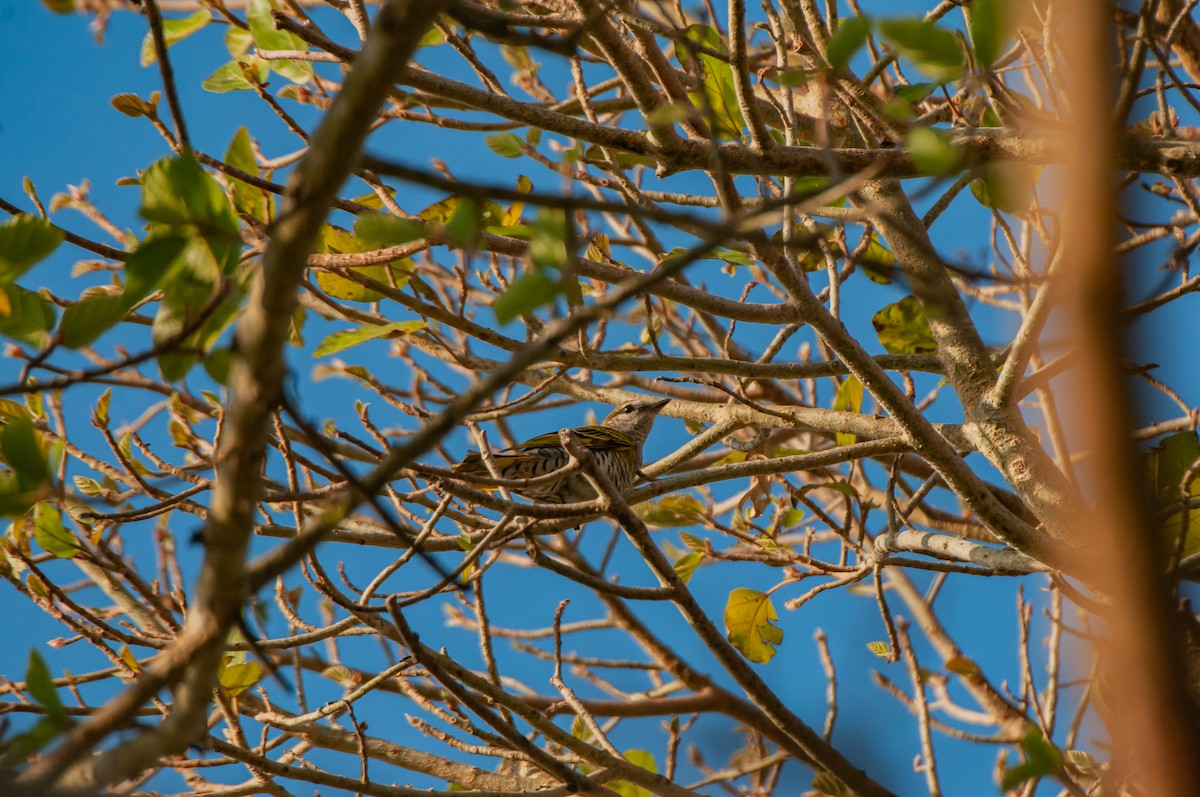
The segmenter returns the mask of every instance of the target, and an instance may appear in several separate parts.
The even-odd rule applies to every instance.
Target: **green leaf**
[[[671,125],[686,118],[692,108],[688,103],[670,103],[661,105],[651,111],[646,118],[649,125],[656,127]]]
[[[872,317],[872,322],[881,343],[890,354],[925,354],[937,352],[937,345],[930,328],[928,320],[920,302],[913,296],[908,296],[883,308]]]
[[[889,662],[893,661],[893,651],[890,644],[883,641],[873,641],[866,644],[870,652],[882,659]]]
[[[56,312],[54,306],[38,294],[16,285],[0,285],[0,335],[41,348],[45,347],[49,342],[49,330],[53,329],[56,318]]]
[[[242,213],[264,223],[268,220],[268,199],[262,189],[231,177],[230,182],[235,207]],[[241,125],[235,134],[224,156],[225,163],[257,178],[260,174],[253,150],[251,138],[246,127]]]
[[[1200,438],[1195,431],[1184,431],[1164,437],[1149,454],[1148,461],[1149,471],[1153,481],[1155,496],[1161,500],[1179,500],[1182,496],[1182,482],[1184,477],[1200,457]]]
[[[68,719],[64,706],[59,696],[49,669],[41,655],[35,650],[30,650],[26,673],[26,688],[35,701],[46,710],[48,718],[61,728],[66,726]]]
[[[35,264],[49,256],[63,241],[65,234],[47,220],[27,214],[18,214],[0,224],[0,285],[11,284]]]
[[[184,18],[163,19],[163,37],[167,47],[197,32],[206,26],[212,20],[208,9],[201,9]],[[152,33],[148,32],[143,40],[140,59],[141,66],[145,67],[154,63],[157,59]]]
[[[504,325],[517,317],[531,313],[538,308],[555,300],[564,291],[560,280],[553,279],[539,269],[532,269],[514,280],[504,292],[494,302],[493,309],[497,322]]]
[[[567,247],[567,215],[559,209],[546,208],[541,211],[531,229],[529,252],[531,262],[540,269],[546,267],[561,269],[566,265],[569,254]]]
[[[1186,486],[1182,482],[1200,457],[1200,440],[1196,432],[1186,431],[1167,436],[1149,452],[1146,458],[1147,472],[1150,477],[1155,498],[1162,510],[1159,516],[1163,518],[1159,530],[1165,551],[1173,555],[1180,545],[1179,536],[1183,534],[1185,516],[1187,521],[1186,536],[1181,546],[1184,556],[1200,551],[1200,507],[1187,509],[1185,514],[1179,503],[1184,499],[1200,498],[1200,476],[1194,476]]]
[[[717,259],[732,265],[751,266],[755,265],[756,260],[748,254],[734,250],[718,248],[714,250],[713,256]]]
[[[222,347],[209,351],[203,360],[202,364],[206,373],[217,383],[223,385],[227,384],[229,372],[232,364],[233,352],[228,348]],[[217,406],[221,405],[220,399],[216,401]]]
[[[725,609],[724,622],[729,641],[750,661],[757,663],[768,663],[777,652],[775,646],[782,642],[783,630],[771,624],[778,617],[768,594],[746,588],[736,588],[731,592]]]
[[[791,528],[799,524],[805,518],[806,513],[804,509],[798,507],[787,509],[783,512],[783,516],[781,520],[781,528],[786,529]]]
[[[4,760],[5,764],[17,764],[25,761],[52,742],[65,728],[61,727],[48,717],[42,717],[28,730],[14,737],[5,743]]]
[[[125,290],[122,295],[126,306],[130,308],[147,296],[166,281],[176,276],[185,263],[185,255],[192,241],[189,237],[178,235],[162,235],[146,239],[128,256],[125,266],[126,280]],[[219,273],[214,262],[210,258],[207,269],[201,268],[210,272],[210,282],[215,280]]]
[[[367,341],[383,337],[391,337],[398,333],[406,334],[428,327],[428,322],[421,320],[412,320],[378,325],[366,326],[351,330],[338,331],[331,334],[324,339],[313,353],[313,357],[321,357],[336,353],[360,344]]]
[[[178,156],[167,157],[153,163],[145,172],[142,179],[142,203],[138,213],[149,221],[175,226],[195,226],[201,234],[220,233],[230,237],[239,237],[239,225],[234,209],[218,183],[199,164],[190,153]]]
[[[856,413],[861,412],[864,391],[861,383],[855,376],[850,375],[839,385],[834,398],[832,409],[836,411],[846,411]],[[838,445],[851,445],[857,441],[857,435],[849,433],[837,433],[836,441]]]
[[[1000,162],[988,166],[983,178],[972,181],[970,185],[971,192],[983,206],[1013,214],[1022,214],[1028,211],[1032,204],[1034,191],[1041,169],[1030,164],[1018,162]]]
[[[1001,54],[1009,29],[1009,20],[998,0],[973,0],[970,7],[969,24],[970,38],[974,46],[976,61],[984,67],[989,67]]]
[[[879,29],[883,38],[911,60],[925,73],[942,82],[954,80],[960,77],[963,71],[963,52],[955,35],[949,31],[916,17],[880,20]]]
[[[921,174],[931,176],[943,176],[953,171],[960,159],[958,148],[941,132],[925,127],[913,127],[906,136],[906,144],[910,151],[910,156],[914,165]]]
[[[292,50],[307,51],[307,44],[296,35],[276,29],[274,21],[271,15],[272,7],[270,0],[251,0],[247,12],[247,22],[256,47],[261,50]],[[294,83],[303,84],[312,79],[314,73],[311,63],[306,61],[284,60],[274,60],[267,63],[269,68]]]
[[[693,525],[705,517],[707,513],[704,505],[693,495],[686,493],[674,493],[657,500],[640,503],[634,507],[636,513],[645,523],[661,526],[676,527]]]
[[[623,757],[628,761],[636,766],[652,773],[658,773],[656,762],[652,754],[644,750],[636,749],[632,749],[622,752]],[[615,780],[607,784],[610,789],[624,797],[652,797],[652,793],[643,787],[623,780]]]
[[[1020,746],[1025,759],[1023,763],[1005,770],[1001,778],[1000,786],[1003,791],[1009,791],[1030,780],[1054,774],[1061,767],[1062,757],[1061,752],[1050,742],[1045,737],[1039,728],[1031,726],[1022,740]]]
[[[704,554],[696,552],[690,552],[678,558],[673,564],[673,568],[675,572],[684,583],[688,583],[693,575],[698,566],[704,560]]]
[[[205,90],[215,93],[226,93],[242,90],[253,90],[256,83],[260,85],[266,82],[269,72],[268,62],[256,56],[245,56],[220,66],[200,84]],[[254,82],[249,78],[254,77]]]
[[[64,527],[58,508],[50,502],[42,501],[34,506],[34,520],[35,538],[40,547],[47,552],[59,558],[71,559],[79,552],[79,540]]]
[[[481,210],[476,201],[469,197],[461,197],[453,213],[445,223],[444,227],[447,237],[451,242],[463,247],[473,241],[478,234],[482,223]],[[499,216],[503,217],[503,210]]]
[[[698,57],[703,93],[691,92],[689,98],[697,109],[706,114],[713,133],[718,139],[736,139],[741,136],[745,121],[738,103],[733,72],[729,63],[713,56],[701,53]],[[685,32],[686,38],[711,50],[724,53],[727,49],[723,39],[717,30],[707,25],[697,24],[689,27]],[[690,61],[693,57],[684,46],[676,49],[682,62]]]
[[[831,67],[835,69],[840,69],[847,66],[852,58],[866,42],[871,28],[871,21],[869,17],[864,15],[841,19],[835,33],[830,38],[827,44],[826,58]]]
[[[915,103],[919,102],[927,97],[938,87],[939,83],[929,82],[920,82],[909,84],[893,86],[893,92],[895,96],[909,103]]]
[[[364,213],[355,219],[354,226],[355,237],[374,248],[383,248],[400,245],[424,238],[427,232],[427,226],[419,221],[401,218],[390,213]]]
[[[191,281],[178,277],[163,287],[164,293],[152,326],[152,339],[161,352],[156,359],[165,381],[177,381],[185,377],[201,355],[206,354],[237,314],[241,306],[242,292],[235,290],[224,298],[195,331],[180,340],[180,335],[211,302],[215,286],[199,281]]]
[[[42,449],[38,435],[32,421],[23,416],[10,416],[0,432],[0,453],[16,478],[17,487],[23,492],[30,493],[49,483],[51,478],[51,473],[47,458]]]
[[[812,788],[816,793],[830,797],[856,797],[856,793],[829,771],[823,771],[815,774],[811,782]]]
[[[519,137],[511,133],[499,133],[485,137],[485,142],[490,149],[497,154],[503,157],[512,159],[520,157],[523,153],[523,142]]]
[[[37,650],[31,650],[26,673],[26,688],[35,701],[45,710],[46,715],[28,730],[6,741],[3,757],[6,767],[24,761],[44,747],[69,726],[70,721],[56,689],[49,669]],[[35,582],[31,573],[28,586],[36,591]]]
[[[446,42],[446,37],[444,32],[437,28],[431,28],[418,40],[417,47],[418,49],[426,47],[435,46],[442,44]]]
[[[70,348],[80,348],[94,342],[99,336],[122,320],[128,311],[128,305],[124,296],[120,294],[103,293],[90,296],[66,308],[63,313],[59,326],[59,333],[64,344]]]

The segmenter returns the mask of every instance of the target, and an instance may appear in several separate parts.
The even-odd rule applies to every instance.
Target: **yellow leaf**
[[[119,652],[119,657],[135,674],[142,670],[140,663],[132,653],[128,645],[122,645]]]
[[[961,656],[955,656],[947,660],[944,665],[946,669],[957,674],[970,676],[979,674],[980,670],[978,666],[972,659]]]
[[[696,569],[705,556],[701,553],[695,552],[690,552],[677,559],[673,564],[673,568],[676,573],[684,583],[689,582]]]
[[[861,412],[863,397],[863,386],[856,376],[849,375],[838,388],[831,408],[836,411],[846,411],[856,413]],[[849,433],[837,433],[836,438],[838,446],[851,445],[857,441],[857,435]]]
[[[262,672],[260,664],[255,660],[248,660],[245,651],[225,654],[218,676],[219,686],[224,693],[231,697],[238,695],[254,684],[261,678]]]
[[[737,588],[731,592],[725,610],[725,627],[730,642],[749,660],[756,663],[765,663],[771,660],[776,652],[775,646],[783,640],[783,630],[770,624],[777,619],[777,614],[767,594],[747,588]]]

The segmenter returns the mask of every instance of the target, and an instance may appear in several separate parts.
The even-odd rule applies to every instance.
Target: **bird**
[[[618,406],[600,424],[578,427],[571,430],[584,448],[591,452],[599,468],[608,475],[618,491],[623,492],[631,486],[640,472],[643,445],[657,416],[670,399],[629,401]],[[532,438],[511,449],[495,453],[492,457],[498,475],[505,480],[533,479],[559,470],[568,464],[569,458],[557,431]],[[581,502],[596,499],[598,495],[586,477],[577,470],[557,478],[542,481],[510,491],[533,501],[556,504]],[[473,477],[493,477],[481,455],[473,450],[455,467],[454,473],[468,481]]]

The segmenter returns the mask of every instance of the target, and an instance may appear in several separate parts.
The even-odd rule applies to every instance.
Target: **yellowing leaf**
[[[838,388],[831,408],[836,411],[846,411],[856,413],[861,412],[863,397],[863,386],[856,376],[849,375]],[[854,444],[857,440],[857,435],[850,433],[837,433],[836,440],[838,446]]]
[[[707,54],[699,53],[698,58],[703,93],[693,91],[689,96],[695,108],[706,114],[714,135],[721,139],[736,139],[740,137],[745,123],[737,98],[732,66],[725,61]],[[713,51],[726,52],[725,42],[717,30],[707,25],[696,24],[689,27],[685,33],[686,38]],[[681,61],[689,61],[694,57],[685,47],[677,47]]]
[[[724,622],[729,641],[749,660],[756,663],[767,663],[775,656],[776,647],[783,640],[783,630],[771,624],[778,617],[768,594],[747,588],[736,588],[731,592],[725,609]]]
[[[128,645],[123,644],[119,651],[119,658],[135,673],[140,672],[142,668],[140,663],[132,653]]]
[[[880,641],[874,641],[867,643],[868,650],[878,657],[889,662],[894,661],[893,653],[891,645],[886,642]]]
[[[247,660],[246,652],[236,652],[225,655],[218,673],[218,682],[221,689],[225,694],[231,697],[235,696],[246,690],[260,679],[262,674],[262,669],[257,660]]]
[[[971,658],[960,656],[956,656],[947,659],[944,665],[946,669],[957,674],[962,675],[971,676],[980,674],[980,670],[977,664]]]
[[[381,246],[374,237],[397,233],[397,229],[385,230],[376,216],[383,214],[371,214],[372,220],[363,226],[363,232],[372,237],[369,241],[364,235],[356,234],[332,225],[324,225],[318,249],[323,254],[356,254],[375,250]],[[316,277],[318,286],[332,297],[346,301],[373,302],[383,299],[382,294],[347,277],[331,271],[318,271]],[[402,258],[388,263],[351,267],[350,271],[360,274],[382,284],[398,288],[407,283],[412,265],[408,258]],[[398,225],[404,224],[404,220],[397,219]]]
[[[623,752],[623,757],[632,764],[653,773],[657,773],[657,767],[653,755],[645,750],[631,749]],[[623,780],[616,780],[608,784],[609,788],[624,797],[652,797],[652,793],[645,788]]]
[[[356,687],[361,682],[361,678],[343,665],[334,665],[327,668],[321,672],[322,676],[334,681],[343,687],[350,688]]]
[[[883,308],[872,317],[872,322],[881,343],[890,354],[919,354],[936,353],[938,348],[922,305],[914,296],[908,296]]]
[[[704,557],[703,553],[695,552],[690,552],[677,559],[673,564],[673,568],[676,573],[684,583],[689,582],[692,576]]]
[[[367,341],[396,334],[406,334],[428,327],[428,322],[421,320],[411,320],[380,325],[365,326],[356,329],[334,332],[324,339],[314,352],[313,357],[320,357],[339,352]]]

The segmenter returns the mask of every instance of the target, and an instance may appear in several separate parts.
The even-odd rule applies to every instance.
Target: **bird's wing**
[[[472,451],[459,463],[454,468],[454,473],[465,476],[478,476],[491,477],[486,464],[478,452]],[[531,454],[509,453],[495,453],[492,457],[498,471],[502,473],[509,468],[517,465],[523,461],[530,461],[539,459],[538,455]]]
[[[625,434],[616,430],[602,426],[584,426],[571,429],[585,447],[591,450],[615,450],[636,448],[636,444]],[[522,443],[518,448],[522,450],[550,447],[561,447],[561,441],[558,431],[538,436]]]

